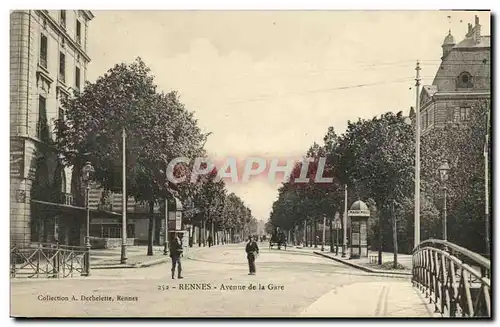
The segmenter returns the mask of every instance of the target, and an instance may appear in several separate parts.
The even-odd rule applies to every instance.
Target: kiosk
[[[168,252],[168,245],[170,241],[175,234],[175,232],[179,232],[183,233],[186,231],[182,231],[182,214],[183,208],[182,203],[177,197],[173,197],[167,201],[165,211],[166,209],[166,221],[162,219],[162,227],[160,231],[160,242],[164,242],[164,254],[166,255]]]
[[[368,207],[363,201],[357,200],[359,201],[354,202],[348,212],[348,216],[351,220],[350,241],[351,239],[350,258],[368,257],[367,236],[367,223],[370,216],[370,212]]]

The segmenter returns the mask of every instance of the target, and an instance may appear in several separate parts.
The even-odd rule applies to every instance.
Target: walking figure
[[[175,279],[175,269],[177,265],[178,275],[178,279],[182,279],[181,273],[182,271],[181,258],[183,251],[183,247],[181,239],[181,234],[177,233],[170,244],[170,255],[172,263],[171,274],[172,272],[172,279]]]
[[[255,261],[256,257],[259,253],[259,249],[257,243],[254,238],[253,239],[250,235],[247,245],[246,243],[246,248],[247,258],[249,266],[249,275],[255,275],[256,273]]]
[[[208,242],[209,247],[211,247],[213,244],[213,240],[211,235],[209,235],[207,240]]]

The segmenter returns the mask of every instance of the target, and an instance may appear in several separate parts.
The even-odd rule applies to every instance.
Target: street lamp
[[[323,227],[322,242],[321,251],[324,251],[325,241],[326,222],[326,216],[324,216],[323,219]]]
[[[89,198],[90,184],[91,174],[95,171],[91,163],[87,161],[82,169],[83,173],[83,180],[86,186],[85,200],[86,216],[86,229],[85,246],[86,250],[85,261],[85,269],[84,276],[90,276],[90,251],[91,247],[90,240],[90,219]]]
[[[447,160],[444,160],[440,167],[438,169],[440,177],[442,183],[442,187],[444,192],[443,219],[443,238],[446,242],[447,240],[447,187],[446,183],[448,179],[450,167]]]
[[[341,228],[341,224],[339,219],[338,217],[335,224],[336,234],[336,247],[335,254],[337,257],[339,250],[339,231]]]
[[[347,188],[347,184],[345,184],[344,187],[345,194],[343,195],[345,196],[344,201],[344,212],[343,223],[344,221],[343,228],[343,240],[342,253],[342,257],[346,257],[347,245],[347,203],[348,199]]]

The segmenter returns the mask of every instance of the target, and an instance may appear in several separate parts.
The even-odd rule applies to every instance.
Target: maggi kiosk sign
[[[367,221],[370,216],[370,212],[367,205],[361,201],[355,201],[348,212],[348,215],[351,219],[350,242],[350,258],[368,257],[367,236]]]

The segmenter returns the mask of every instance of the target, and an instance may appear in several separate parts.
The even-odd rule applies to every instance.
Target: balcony
[[[39,140],[43,142],[47,142],[49,140],[50,136],[49,129],[47,125],[47,121],[45,120],[39,120],[36,126],[36,135]]]
[[[61,193],[60,196],[60,202],[61,204],[70,205],[75,205],[75,203],[73,195],[69,193]]]
[[[41,55],[39,59],[39,65],[44,68],[47,69],[47,56],[45,55]]]
[[[64,72],[60,72],[58,78],[59,82],[62,82],[60,83],[65,84],[66,81]]]

